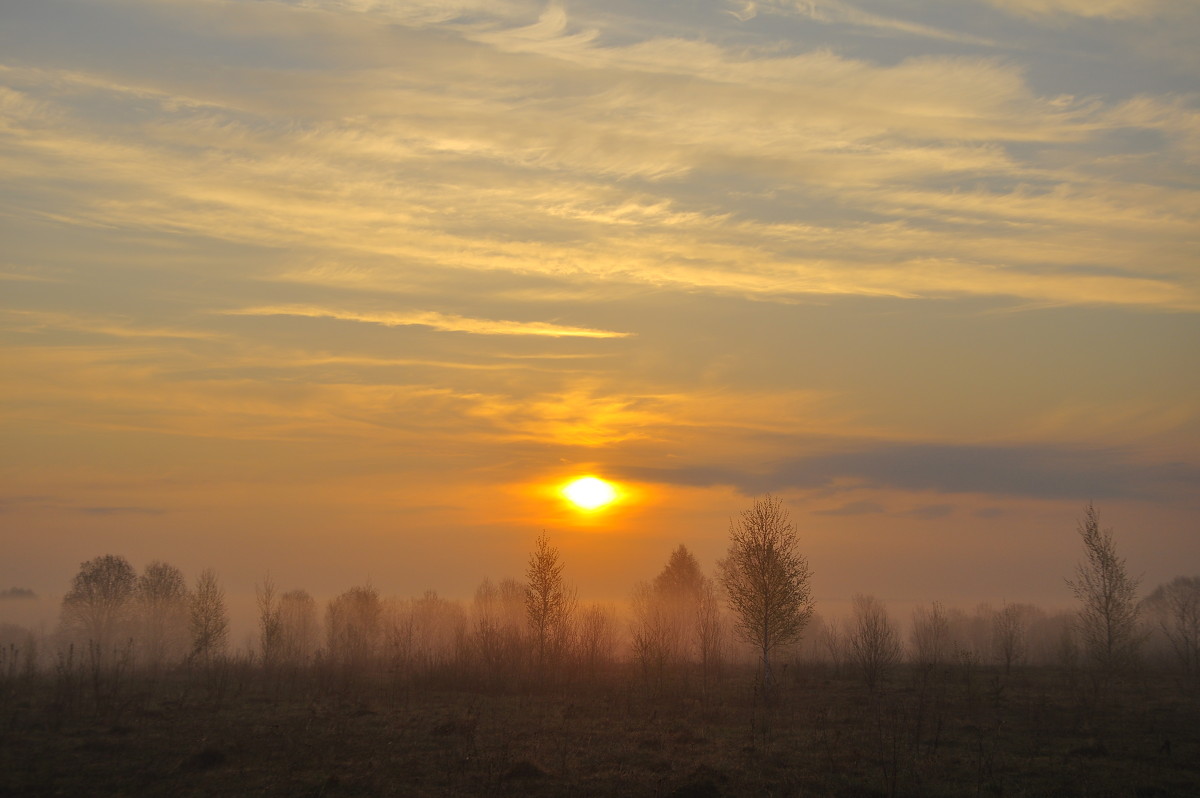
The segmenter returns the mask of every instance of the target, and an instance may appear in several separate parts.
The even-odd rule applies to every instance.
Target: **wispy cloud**
[[[541,337],[616,338],[628,337],[630,333],[601,330],[563,325],[547,322],[527,322],[473,318],[430,311],[398,312],[361,312],[300,305],[279,305],[220,311],[226,315],[263,316],[291,316],[311,318],[325,318],[390,326],[423,326],[446,332],[461,332],[483,335],[537,336]]]
[[[993,47],[995,42],[985,38],[892,17],[884,16],[865,11],[850,3],[842,0],[766,0],[763,5],[779,10],[785,10],[802,15],[819,22],[848,24],[891,35],[906,35]]]
[[[1165,0],[985,0],[990,4],[1009,12],[1022,15],[1038,17],[1061,15],[1118,20],[1155,15],[1169,5]]]

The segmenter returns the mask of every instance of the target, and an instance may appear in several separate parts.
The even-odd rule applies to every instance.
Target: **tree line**
[[[352,587],[321,606],[305,589],[280,590],[270,577],[256,585],[257,645],[243,654],[265,669],[294,668],[320,663],[351,671],[382,667],[417,675],[466,675],[494,687],[602,674],[619,663],[631,664],[654,689],[666,689],[683,677],[707,689],[732,662],[755,662],[756,682],[767,692],[777,680],[775,661],[781,656],[855,671],[873,688],[903,661],[927,669],[988,664],[1005,670],[1049,660],[1111,676],[1150,663],[1174,667],[1191,686],[1200,683],[1200,577],[1179,577],[1139,599],[1138,584],[1117,552],[1112,531],[1101,528],[1097,511],[1089,504],[1078,528],[1084,555],[1067,585],[1080,604],[1074,613],[1054,617],[1027,603],[978,608],[973,615],[935,602],[914,608],[906,636],[879,597],[855,595],[848,617],[838,620],[817,616],[807,559],[801,554],[799,534],[781,500],[767,495],[730,522],[729,548],[710,577],[684,544],[675,549],[655,579],[634,586],[624,618],[614,605],[581,602],[566,578],[566,565],[545,532],[535,540],[523,579],[483,580],[468,603],[446,599],[431,591],[411,599],[384,598],[371,584]],[[149,669],[207,665],[231,657],[229,614],[222,585],[214,570],[204,570],[189,584],[177,566],[154,560],[138,573],[124,557],[107,554],[82,563],[62,601],[58,631],[50,643],[59,653],[68,648],[98,663],[119,661]],[[20,636],[11,626],[5,629],[7,662],[14,663],[20,646],[28,668],[40,661],[32,634]]]

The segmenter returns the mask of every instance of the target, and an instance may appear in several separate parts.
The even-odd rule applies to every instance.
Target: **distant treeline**
[[[484,579],[469,602],[445,599],[432,590],[413,598],[383,597],[371,584],[351,587],[321,606],[304,588],[281,589],[270,577],[256,585],[257,633],[251,646],[231,652],[229,614],[220,580],[212,569],[202,571],[189,583],[178,566],[155,560],[138,572],[123,556],[108,554],[82,563],[62,601],[58,629],[42,636],[12,624],[0,624],[0,642],[8,668],[45,669],[70,657],[142,670],[202,665],[237,657],[267,669],[329,664],[350,669],[381,669],[415,676],[456,675],[496,687],[561,677],[589,678],[624,662],[651,685],[665,686],[682,674],[704,686],[719,678],[730,663],[760,662],[760,677],[769,682],[772,670],[743,609],[731,602],[728,558],[708,577],[687,547],[680,544],[653,580],[633,586],[627,608],[578,600],[558,553],[543,534],[532,551],[525,578]],[[777,663],[819,663],[838,672],[855,673],[874,686],[902,663],[928,668],[988,666],[1003,669],[1050,665],[1111,670],[1147,667],[1175,670],[1191,685],[1200,678],[1200,577],[1179,577],[1124,607],[1119,652],[1112,640],[1098,639],[1089,597],[1082,593],[1080,611],[1049,613],[1029,603],[983,604],[968,612],[935,602],[916,607],[903,630],[879,597],[856,595],[847,618],[830,618],[808,611],[795,615],[801,633],[776,649]],[[26,598],[33,592],[16,587],[0,593],[4,598]],[[760,584],[765,607],[778,597]],[[1088,576],[1086,560],[1073,587]],[[807,580],[807,570],[800,569],[793,581]]]

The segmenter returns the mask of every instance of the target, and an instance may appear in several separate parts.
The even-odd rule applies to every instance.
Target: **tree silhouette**
[[[327,644],[329,655],[347,665],[360,666],[370,661],[376,654],[382,626],[382,606],[378,592],[374,587],[368,585],[351,588],[330,601],[326,612]]]
[[[1200,577],[1188,577],[1180,576],[1168,583],[1161,585],[1152,592],[1143,603],[1146,609],[1167,638],[1186,676],[1193,680],[1200,678]]]
[[[940,602],[935,601],[929,607],[919,606],[913,610],[913,619],[910,637],[914,662],[926,668],[930,668],[942,665],[948,661],[951,651],[951,641],[949,620],[944,607]]]
[[[1098,513],[1090,502],[1078,527],[1085,551],[1085,560],[1077,565],[1075,580],[1067,580],[1067,584],[1081,604],[1076,617],[1076,623],[1086,654],[1102,672],[1109,673],[1132,664],[1136,659],[1140,638],[1137,627],[1139,611],[1136,595],[1138,580],[1127,575],[1124,559],[1117,555],[1111,529],[1101,531]]]
[[[202,571],[197,578],[189,600],[189,622],[192,644],[191,656],[207,664],[216,656],[224,653],[228,641],[229,627],[229,618],[225,603],[224,592],[214,571],[210,568]]]
[[[102,555],[81,564],[79,572],[73,578],[71,588],[63,599],[62,610],[62,622],[66,631],[78,635],[96,646],[101,655],[105,655],[118,636],[126,633],[132,601],[135,594],[137,579],[134,569],[124,557],[116,555]]]
[[[182,571],[178,568],[162,561],[153,561],[145,567],[136,584],[136,598],[140,624],[139,635],[143,656],[153,668],[167,661],[176,660],[186,653],[188,598],[186,583]]]
[[[264,665],[270,667],[281,658],[283,645],[283,635],[282,614],[274,582],[268,574],[261,585],[255,584],[256,601],[259,612],[258,622],[260,647]]]
[[[672,553],[662,572],[654,578],[653,587],[656,592],[663,595],[698,600],[703,587],[704,577],[695,556],[681,543]]]
[[[558,550],[550,545],[547,535],[544,531],[538,538],[530,557],[526,575],[526,589],[525,593],[527,618],[535,648],[536,663],[541,670],[556,658],[565,645],[575,601],[574,593],[565,586],[562,576],[564,565],[560,560]]]
[[[731,541],[727,556],[720,564],[720,580],[726,591],[739,634],[760,651],[762,683],[766,689],[774,684],[769,655],[779,647],[799,639],[813,612],[810,581],[811,575],[806,558],[799,554],[797,532],[780,500],[768,495],[758,500],[736,520],[731,520],[730,533]]]
[[[304,663],[313,653],[317,645],[318,627],[317,621],[316,602],[305,590],[297,589],[282,594],[279,599],[279,611],[281,643],[281,656],[284,661],[294,664]]]
[[[858,666],[869,689],[873,690],[891,667],[899,660],[902,651],[898,636],[882,601],[873,596],[859,594],[854,596],[848,631],[848,644],[851,657]]]

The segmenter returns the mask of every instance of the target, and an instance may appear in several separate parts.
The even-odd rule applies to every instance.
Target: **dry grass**
[[[56,673],[13,675],[0,704],[0,795],[342,795],[471,796],[644,795],[700,798],[725,795],[934,796],[1194,796],[1200,794],[1200,710],[1173,684],[1145,677],[1110,685],[1103,691],[1052,670],[1023,670],[1007,678],[990,671],[904,671],[873,693],[850,678],[837,678],[818,667],[791,667],[770,707],[756,698],[749,673],[731,673],[704,697],[695,678],[652,694],[632,669],[620,668],[588,682],[491,692],[379,673],[347,675],[310,670],[267,674],[248,663],[226,663],[213,670],[146,675],[115,674],[115,684]]]

